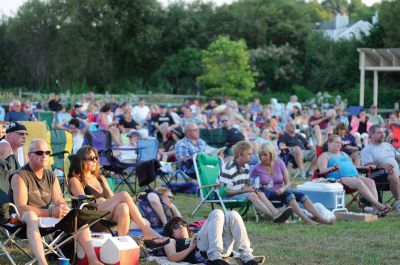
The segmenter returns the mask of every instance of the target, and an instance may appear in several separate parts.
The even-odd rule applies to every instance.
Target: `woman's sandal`
[[[387,204],[385,204],[385,208],[382,210],[377,212],[376,215],[379,217],[384,217],[389,211],[390,213],[391,207],[391,206]]]
[[[143,240],[145,246],[148,248],[152,249],[162,247],[166,245],[170,242],[170,239],[168,238],[166,238],[166,240],[159,242],[156,241],[158,240],[165,239],[162,237],[158,237],[148,240]]]

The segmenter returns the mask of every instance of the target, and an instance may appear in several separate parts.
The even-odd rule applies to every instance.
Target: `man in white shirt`
[[[293,111],[294,106],[298,107],[301,111],[302,107],[301,104],[297,101],[298,99],[296,95],[292,95],[290,98],[290,101],[287,103],[286,108],[287,113],[292,113]]]
[[[139,105],[135,106],[132,111],[132,116],[135,121],[142,126],[144,125],[148,118],[149,112],[150,114],[150,108],[144,104],[146,103],[142,97],[139,102]]]
[[[15,155],[20,166],[22,166],[25,164],[25,160],[24,156],[23,147],[25,144],[28,133],[26,127],[22,123],[18,122],[10,122],[6,128],[6,134],[3,140],[0,141],[0,160],[4,160],[13,153]]]
[[[370,127],[369,136],[370,134],[371,143],[361,151],[361,161],[362,165],[374,165],[380,168],[384,168],[389,172],[388,176],[388,180],[390,183],[390,188],[393,195],[396,201],[396,211],[400,212],[400,178],[399,180],[400,173],[399,166],[400,154],[390,143],[384,142],[385,136],[384,128],[379,125],[374,125]]]

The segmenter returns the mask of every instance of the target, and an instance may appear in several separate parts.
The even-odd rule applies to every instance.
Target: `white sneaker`
[[[400,212],[400,200],[398,200],[396,204],[396,206],[395,211]]]

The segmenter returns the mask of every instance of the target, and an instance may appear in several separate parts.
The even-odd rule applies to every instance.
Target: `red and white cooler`
[[[101,248],[100,251],[100,261],[108,265],[139,265],[140,249],[136,242],[132,238],[128,236],[121,236],[115,237],[108,238]]]
[[[107,233],[92,233],[91,238],[92,236],[92,244],[94,248],[96,254],[99,259],[100,259],[100,250],[109,238],[112,238],[112,235]],[[77,261],[78,265],[89,265],[88,260],[85,253],[83,249],[80,245],[81,244],[77,243]]]

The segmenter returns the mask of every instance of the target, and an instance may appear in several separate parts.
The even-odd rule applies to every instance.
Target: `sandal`
[[[143,240],[144,244],[146,247],[151,249],[158,248],[162,247],[166,245],[170,242],[170,239],[168,237],[166,240],[159,242],[156,241],[158,240],[165,239],[162,237],[158,237],[151,239],[147,240]]]
[[[376,214],[378,217],[382,217],[386,216],[386,215],[389,211],[390,213],[391,207],[392,206],[385,204],[385,208],[382,210],[377,212]]]

